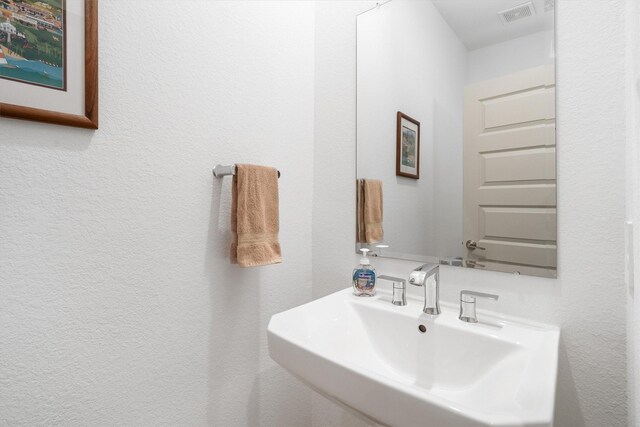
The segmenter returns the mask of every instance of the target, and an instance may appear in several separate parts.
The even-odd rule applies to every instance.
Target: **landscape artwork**
[[[398,111],[397,116],[396,154],[396,175],[409,178],[419,179],[420,167],[420,122],[403,113]]]
[[[66,51],[65,28],[66,17],[65,0],[0,0],[0,79],[10,80],[26,84],[35,85],[58,90],[66,90],[66,76],[65,69]]]
[[[416,133],[413,129],[403,126],[402,129],[402,152],[401,161],[403,166],[406,166],[411,168],[415,168],[416,164]]]

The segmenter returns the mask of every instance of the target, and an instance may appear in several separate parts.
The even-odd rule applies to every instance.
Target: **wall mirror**
[[[357,17],[357,212],[356,249],[369,248],[372,255],[547,277],[556,277],[555,43],[554,22],[554,0],[391,0]]]

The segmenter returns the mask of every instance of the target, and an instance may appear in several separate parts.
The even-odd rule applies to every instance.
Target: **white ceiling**
[[[473,50],[486,46],[545,30],[553,29],[554,11],[544,12],[545,0],[532,0],[536,14],[504,25],[499,17],[498,12],[526,3],[528,0],[432,0],[433,4],[445,20],[469,50]]]

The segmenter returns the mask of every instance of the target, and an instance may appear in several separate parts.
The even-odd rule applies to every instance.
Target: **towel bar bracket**
[[[235,164],[231,165],[223,165],[217,164],[213,169],[213,176],[217,178],[222,178],[222,177],[231,175],[232,176],[236,174],[236,166]],[[281,175],[280,171],[277,171],[278,177],[279,179]]]

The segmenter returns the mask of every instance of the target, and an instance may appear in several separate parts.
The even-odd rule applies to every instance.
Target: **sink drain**
[[[418,326],[418,328],[421,333],[425,333],[427,329],[426,326],[421,324],[421,325]]]

